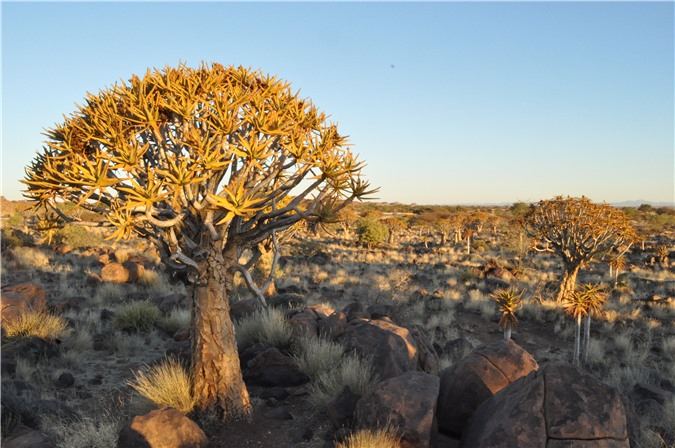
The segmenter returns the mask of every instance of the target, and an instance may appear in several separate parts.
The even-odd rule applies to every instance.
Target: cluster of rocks
[[[586,447],[628,447],[628,423],[622,401],[617,392],[569,365],[550,364],[541,370],[532,356],[512,341],[499,341],[476,349],[440,373],[438,351],[421,328],[401,326],[393,317],[395,311],[389,304],[366,307],[355,302],[337,311],[326,305],[304,306],[302,295],[292,291],[283,291],[269,300],[269,305],[284,309],[295,338],[310,335],[326,337],[342,344],[347,352],[353,352],[370,361],[379,381],[363,397],[346,387],[327,408],[327,416],[332,426],[331,439],[341,439],[355,429],[387,426],[397,428],[403,448],[458,447],[508,447],[537,448],[570,446],[581,443]],[[240,349],[240,360],[245,381],[265,402],[278,405],[311,380],[299,367],[291,355],[280,348],[258,343]],[[118,447],[199,447],[207,445],[206,437],[197,424],[176,410],[165,408],[134,418],[120,433]],[[44,306],[44,297],[38,289],[22,286],[2,290],[3,319],[23,307]],[[42,435],[34,423],[32,429],[21,426],[2,445],[15,448],[26,446],[48,447],[47,442],[36,442]],[[27,410],[9,396],[3,395],[3,416],[16,414],[25,421],[31,421]],[[233,318],[239,319],[255,311],[258,305],[254,300],[238,302],[232,306]],[[40,357],[50,357],[50,347],[35,343],[17,348],[25,356],[33,351]],[[464,353],[472,347],[462,339],[448,343],[442,351]],[[11,367],[12,346],[3,346],[3,370]],[[283,406],[276,406],[273,417],[282,419],[293,418]],[[168,310],[184,298],[176,296],[159,300]],[[57,378],[62,387],[70,387],[72,377]],[[47,402],[47,413],[66,412]],[[189,341],[182,337],[182,343],[189,348]],[[305,431],[301,437],[314,437]]]

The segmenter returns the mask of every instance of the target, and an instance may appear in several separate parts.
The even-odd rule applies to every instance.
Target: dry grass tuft
[[[120,329],[126,331],[146,332],[152,329],[162,315],[157,306],[151,302],[147,301],[136,301],[120,306],[116,312],[115,321],[115,325]]]
[[[101,419],[97,420],[89,418],[84,418],[74,421],[64,421],[53,417],[45,419],[45,421],[42,425],[44,430],[52,434],[56,440],[56,448],[116,448],[120,426],[120,420],[107,412]]]
[[[349,435],[345,441],[337,444],[335,448],[401,448],[400,439],[396,434],[395,431],[390,428],[383,428],[374,430],[367,429],[358,431]]]
[[[316,407],[325,407],[342,392],[345,387],[349,387],[352,392],[358,395],[363,395],[371,389],[376,380],[371,363],[353,354],[349,354],[343,357],[339,365],[318,375],[311,385],[310,390],[309,402]]]
[[[3,320],[2,325],[8,337],[37,337],[46,340],[55,340],[65,336],[68,330],[67,322],[62,317],[43,311],[35,311],[29,310],[21,313],[14,319],[10,319]]]
[[[299,368],[311,378],[315,379],[323,373],[333,368],[340,363],[345,348],[340,344],[321,338],[315,336],[302,338],[299,342],[298,350],[299,354],[294,357]]]
[[[292,330],[282,311],[274,308],[265,308],[245,317],[236,323],[236,336],[239,347],[246,347],[258,342],[263,342],[278,347],[285,347],[289,346],[292,336]]]
[[[183,413],[188,413],[193,410],[195,403],[195,399],[192,393],[192,380],[190,375],[176,359],[168,358],[161,363],[141,371],[135,372],[134,379],[128,382],[128,385],[132,387],[137,393],[159,406],[167,406],[172,407]]]
[[[168,315],[160,319],[158,326],[170,334],[173,334],[180,329],[187,328],[190,326],[191,318],[191,310],[180,308],[174,308]]]

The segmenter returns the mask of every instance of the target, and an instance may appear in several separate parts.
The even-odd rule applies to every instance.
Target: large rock
[[[324,319],[320,319],[317,323],[318,331],[319,335],[330,338],[337,338],[344,334],[345,330],[347,327],[347,317],[345,313],[340,311],[333,313]]]
[[[248,362],[243,374],[246,384],[267,387],[285,387],[298,386],[308,382],[309,378],[306,374],[302,372],[292,358],[284,355],[276,348],[268,348],[260,353]]]
[[[300,307],[305,304],[304,298],[302,295],[293,293],[286,293],[282,294],[277,294],[266,299],[268,306],[283,308],[287,309]]]
[[[363,397],[358,401],[356,411],[356,423],[359,428],[375,428],[390,425],[396,428],[401,438],[401,447],[406,448],[428,448],[431,443],[432,434],[435,429],[434,417],[439,389],[439,377],[422,372],[407,372],[399,376],[380,382],[373,391]]]
[[[291,311],[288,316],[288,322],[292,330],[293,336],[297,338],[305,336],[316,336],[318,332],[317,322],[320,317],[313,310],[308,308],[296,311]]]
[[[409,330],[419,350],[418,359],[418,369],[431,374],[438,375],[439,371],[439,365],[440,363],[438,354],[431,343],[425,330],[419,326],[415,326]]]
[[[466,448],[556,448],[581,446],[585,448],[629,448],[626,414],[620,396],[617,391],[569,365],[551,364],[540,371],[534,372],[512,384],[482,404],[475,413],[463,437],[462,446]]]
[[[127,268],[123,265],[117,262],[113,262],[103,266],[101,270],[101,279],[106,282],[117,283],[128,283],[131,279],[131,274]]]
[[[44,434],[42,432],[25,427],[19,427],[8,437],[3,440],[2,445],[3,448],[54,448],[56,445]]]
[[[416,370],[418,363],[418,348],[409,330],[386,321],[378,320],[369,321],[361,319],[355,319],[348,323],[339,341],[345,346],[347,351],[353,351],[364,357],[372,360],[374,371],[382,380],[398,376],[408,371]]]
[[[14,319],[23,312],[30,310],[42,310],[46,308],[46,292],[42,286],[34,283],[20,283],[13,285],[3,287],[0,292],[0,298],[1,316],[2,320],[6,322]]]
[[[500,341],[478,348],[457,364],[441,372],[441,383],[438,401],[438,425],[440,431],[452,435],[460,435],[474,412],[480,404],[491,397],[514,381],[538,369],[538,365],[532,356],[511,340],[506,342]]]
[[[124,427],[120,432],[117,445],[118,448],[201,448],[207,445],[207,437],[200,427],[190,419],[173,408],[164,408],[152,411],[146,415],[134,417],[130,424]]]

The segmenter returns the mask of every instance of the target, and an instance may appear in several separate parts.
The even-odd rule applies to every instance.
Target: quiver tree
[[[500,314],[499,326],[504,330],[504,338],[506,342],[511,339],[512,328],[517,324],[516,311],[521,306],[523,293],[521,290],[520,292],[513,288],[506,289],[500,289],[491,294],[491,298],[495,301],[498,306]]]
[[[349,151],[346,140],[315,106],[292,92],[288,83],[258,72],[215,64],[192,68],[184,66],[150,71],[85,98],[85,103],[47,134],[46,145],[26,170],[27,195],[51,221],[106,225],[115,230],[110,237],[119,239],[137,235],[155,243],[167,268],[184,271],[192,287],[192,370],[197,407],[202,411],[214,411],[226,417],[250,413],[250,400],[242,379],[228,302],[235,272],[240,272],[262,301],[261,289],[253,284],[249,272],[261,256],[260,244],[277,247],[277,234],[302,220],[314,221],[369,193],[368,183],[361,179],[362,164]],[[60,211],[60,202],[71,203],[106,217],[103,223],[88,223]]]
[[[391,245],[395,244],[398,240],[398,236],[407,230],[407,225],[405,221],[401,218],[394,216],[385,218],[387,219],[382,220],[388,229],[388,237],[387,244]]]
[[[561,257],[563,262],[563,275],[557,296],[559,302],[575,289],[577,275],[582,266],[598,259],[610,256],[617,257],[628,251],[636,238],[636,234],[630,222],[622,211],[607,204],[595,204],[585,197],[577,198],[559,196],[550,200],[543,200],[531,206],[524,220],[525,229],[534,240],[533,249],[540,252],[551,252]]]
[[[625,270],[627,263],[625,255],[621,255],[610,260],[609,265],[609,272],[610,278],[613,276],[615,287],[618,283],[618,279],[621,271]]]
[[[606,298],[605,290],[599,285],[585,284],[577,291],[573,291],[566,296],[563,302],[563,307],[566,312],[574,318],[576,324],[575,339],[575,344],[573,358],[573,364],[579,365],[582,344],[581,341],[581,326],[582,318],[585,318],[584,329],[584,361],[587,360],[590,343],[590,330],[591,316],[599,314]]]

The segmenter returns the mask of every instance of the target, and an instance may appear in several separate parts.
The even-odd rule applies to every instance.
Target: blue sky
[[[114,3],[2,3],[2,195],[19,199],[23,169],[41,146],[42,130],[54,124],[90,91],[95,91],[149,67],[209,61],[254,67],[285,78],[335,120],[368,165],[365,173],[379,187],[381,200],[432,204],[508,202],[518,200],[536,200],[558,194],[586,195],[597,201],[647,200],[674,201],[673,92],[673,2],[656,3]]]

